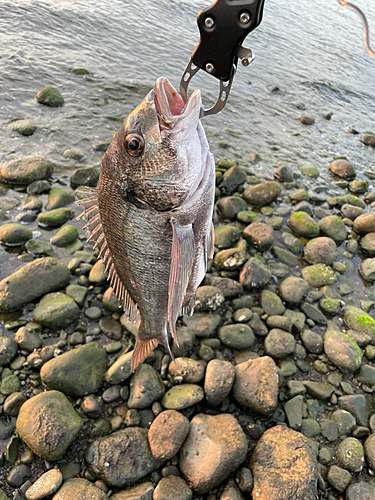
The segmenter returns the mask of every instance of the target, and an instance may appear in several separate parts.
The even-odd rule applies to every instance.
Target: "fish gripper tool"
[[[264,0],[215,0],[210,6],[200,11],[197,17],[197,21],[200,34],[200,39],[182,76],[180,83],[180,94],[186,103],[188,99],[188,87],[191,80],[198,71],[202,70],[218,79],[220,83],[220,92],[217,102],[209,109],[202,109],[201,117],[218,113],[223,109],[227,101],[239,59],[244,66],[248,66],[254,59],[252,51],[243,47],[242,44],[246,37],[250,33],[261,23],[263,14]]]

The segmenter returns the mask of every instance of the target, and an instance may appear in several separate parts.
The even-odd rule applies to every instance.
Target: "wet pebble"
[[[180,500],[192,500],[193,496],[193,492],[189,487],[184,479],[180,477],[171,475],[167,477],[160,480],[155,489],[153,496],[153,500],[174,500],[177,498]]]
[[[129,408],[144,409],[150,406],[155,401],[163,397],[165,390],[163,382],[158,372],[151,366],[145,363],[144,362],[136,371],[130,381],[130,395],[127,404]]]
[[[63,480],[63,477],[59,469],[51,469],[40,476],[31,487],[26,490],[25,494],[26,500],[40,500],[44,498],[48,497],[55,493],[61,485]]]
[[[186,382],[187,383],[197,383],[201,381],[204,377],[204,368],[200,362],[190,358],[180,357],[175,359],[175,362],[171,362],[168,368],[168,373],[172,376],[176,383]]]
[[[236,400],[241,404],[246,407],[265,415],[269,414],[276,409],[278,397],[278,379],[277,368],[272,358],[265,356],[238,364],[235,368],[235,379],[233,387],[233,394]]]
[[[174,386],[166,392],[161,401],[162,406],[167,409],[182,410],[191,406],[199,402],[203,399],[204,395],[203,389],[199,386],[195,384],[183,384]]]
[[[207,364],[204,386],[205,397],[209,405],[216,406],[221,404],[230,392],[234,381],[235,374],[235,370],[231,362],[223,360],[212,360]]]

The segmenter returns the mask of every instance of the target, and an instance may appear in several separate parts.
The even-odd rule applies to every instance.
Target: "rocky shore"
[[[216,173],[215,254],[202,285],[198,288],[194,316],[181,318],[176,331],[181,345],[172,344],[175,364],[160,346],[133,375],[129,369],[136,332],[108,285],[106,273],[76,217],[81,211],[73,202],[80,198],[79,188],[98,184],[98,167],[78,166],[84,155],[71,148],[63,152],[75,169],[63,171],[42,157],[20,157],[1,166],[0,203],[1,264],[0,305],[4,330],[0,339],[0,499],[104,500],[298,500],[375,500],[375,417],[374,410],[375,370],[375,288],[375,173],[354,165],[344,157],[333,158],[330,164],[317,166],[301,160],[295,167],[278,165],[272,179],[261,179],[256,176],[258,154],[246,161],[218,159]],[[65,102],[55,89],[46,88],[37,95],[39,103],[60,108]],[[11,123],[10,132],[32,137],[34,127],[26,119]],[[375,135],[365,132],[357,147],[374,147]],[[108,144],[94,145],[98,151],[105,151]],[[301,120],[301,127],[312,124],[313,120]],[[323,171],[328,182],[319,180]]]

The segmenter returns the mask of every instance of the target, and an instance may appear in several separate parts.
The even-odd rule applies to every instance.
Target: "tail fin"
[[[174,357],[171,351],[168,340],[168,335],[166,325],[161,337],[157,338],[154,337],[144,340],[140,337],[151,337],[153,331],[150,326],[144,323],[141,318],[140,324],[138,328],[138,333],[137,338],[134,349],[131,364],[131,369],[133,373],[137,368],[151,353],[160,343],[164,347],[169,355],[173,361],[175,361]]]
[[[158,340],[154,338],[147,340],[142,340],[137,338],[134,349],[131,362],[131,371],[134,373],[137,368],[150,354],[158,345]]]

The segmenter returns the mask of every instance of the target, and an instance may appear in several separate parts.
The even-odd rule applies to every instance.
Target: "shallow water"
[[[201,0],[157,1],[104,0],[100,2],[56,0],[3,0],[0,5],[0,164],[14,158],[31,155],[42,155],[54,162],[60,172],[58,182],[69,184],[70,170],[79,166],[99,165],[102,154],[91,147],[94,143],[109,141],[126,115],[145,95],[159,76],[166,75],[177,87],[184,68],[198,40],[198,31],[195,20],[197,12],[209,3]],[[251,166],[249,154],[257,151],[263,160],[253,166],[256,173],[264,177],[271,177],[276,166],[285,162],[297,172],[297,161],[305,159],[316,164],[321,172],[320,178],[312,183],[333,191],[328,166],[334,155],[345,155],[356,163],[360,173],[375,166],[374,151],[360,143],[358,136],[349,133],[348,126],[353,125],[360,131],[375,129],[375,62],[369,58],[363,47],[361,20],[351,12],[342,8],[335,0],[316,0],[313,5],[295,0],[267,0],[262,24],[245,42],[256,54],[256,61],[248,68],[239,67],[227,107],[220,115],[204,119],[204,124],[215,158],[239,158]],[[65,97],[64,108],[51,108],[37,104],[36,93],[46,85],[56,86]],[[219,83],[206,75],[191,82],[202,89],[205,102],[215,102]],[[37,126],[34,136],[24,137],[8,130],[7,124],[17,118],[27,118]],[[0,255],[1,275],[6,275],[21,265],[16,253],[10,258],[3,248]],[[371,28],[375,33],[375,4],[359,0],[358,5],[367,13]],[[83,153],[84,159],[80,163],[63,158],[62,151],[72,147]],[[297,119],[303,113],[315,115],[316,125],[307,128]],[[89,76],[79,76],[70,72],[70,68],[87,68]],[[282,89],[279,94],[270,93],[268,87],[275,83]],[[50,237],[34,223],[29,227],[42,232],[42,240]],[[321,116],[326,110],[334,113],[329,122]],[[8,196],[24,197],[9,189]],[[219,147],[223,141],[228,149]]]
[[[199,9],[209,4],[206,0],[151,1],[104,0],[100,2],[56,0],[51,1],[5,0],[0,3],[0,162],[21,155],[42,154],[60,165],[71,165],[60,154],[68,147],[80,148],[85,155],[84,164],[99,164],[100,154],[91,149],[94,142],[109,140],[119,125],[113,118],[123,119],[151,87],[158,76],[165,75],[176,85],[199,38],[195,18]],[[360,131],[374,128],[375,102],[375,62],[369,58],[363,47],[361,20],[353,13],[343,8],[334,0],[318,0],[312,3],[295,0],[266,0],[263,24],[247,40],[246,45],[254,50],[257,59],[249,68],[239,68],[227,108],[219,116],[205,119],[205,125],[213,150],[218,157],[238,155],[247,162],[251,152],[258,152],[265,159],[260,168],[270,175],[275,164],[283,160],[293,166],[299,156],[315,162],[323,169],[334,154],[344,154],[365,168],[373,164],[374,154],[359,143],[358,138],[348,133],[348,125],[354,125]],[[38,105],[35,100],[36,93],[46,85],[56,86],[65,97],[65,107],[57,110]],[[7,130],[6,123],[21,117],[29,118],[39,128],[31,138],[24,138]],[[203,89],[205,101],[214,102],[218,89],[217,81],[206,76],[192,80]],[[375,4],[359,0],[358,5],[367,13],[371,27],[375,30]],[[304,127],[297,119],[303,112],[316,116],[316,126]],[[69,68],[87,68],[92,75],[86,78],[69,73]],[[271,94],[266,88],[276,83],[283,91],[279,94]],[[231,146],[224,152],[214,143],[222,139]],[[333,111],[333,118],[329,123],[321,117],[323,111]]]

